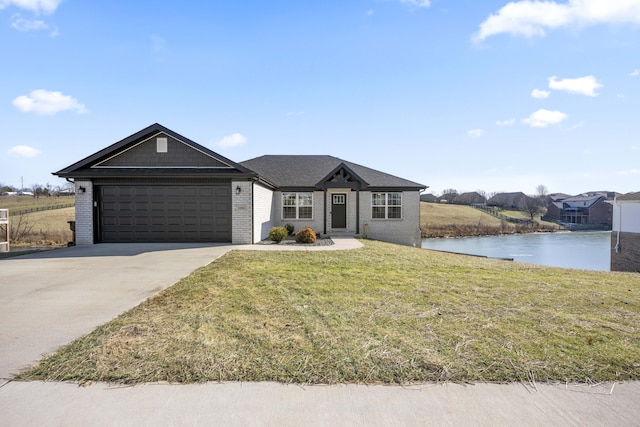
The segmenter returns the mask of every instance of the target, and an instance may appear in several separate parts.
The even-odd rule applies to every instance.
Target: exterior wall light
[[[238,195],[240,194],[242,190],[240,186],[238,185],[235,190],[236,194]]]
[[[86,188],[84,186],[80,186],[79,189],[80,192],[84,193],[86,192]]]

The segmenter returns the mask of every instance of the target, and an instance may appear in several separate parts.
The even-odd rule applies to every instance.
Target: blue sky
[[[640,191],[640,0],[499,1],[495,0],[370,0],[307,2],[280,1],[182,2],[43,0],[0,0],[0,127],[0,182],[7,184],[65,184],[51,174],[151,124],[157,122],[233,160],[241,161],[265,154],[329,154],[425,184],[436,195],[449,188],[465,191],[522,191],[531,195],[542,184],[551,192],[577,193],[597,190]]]

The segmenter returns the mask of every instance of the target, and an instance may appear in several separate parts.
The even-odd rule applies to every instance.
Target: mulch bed
[[[309,246],[329,246],[334,244],[333,240],[328,236],[318,237],[315,243],[296,243],[294,237],[295,236],[288,236],[287,238],[279,243],[266,239],[261,241],[255,244],[272,245],[285,245],[304,246],[302,247]]]

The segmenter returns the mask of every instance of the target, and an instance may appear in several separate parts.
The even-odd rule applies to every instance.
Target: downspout
[[[327,190],[326,185],[323,190],[324,203],[323,210],[323,221],[324,225],[323,234],[326,235],[327,233],[327,208],[328,210],[327,203]]]
[[[618,253],[621,251],[620,240],[620,235],[622,227],[622,212],[621,205],[616,201],[618,200],[614,200],[614,201],[619,208],[619,221],[617,233],[616,243],[615,248],[615,252]]]
[[[360,235],[360,186],[358,185],[356,189],[356,235]]]

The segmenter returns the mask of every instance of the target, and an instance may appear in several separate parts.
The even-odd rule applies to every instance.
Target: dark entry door
[[[332,221],[331,228],[335,229],[346,228],[347,219],[347,215],[346,194],[336,193],[332,195],[332,205],[331,209],[332,215],[331,214]]]
[[[100,203],[99,240],[103,242],[231,242],[231,202],[230,185],[189,186],[115,185],[100,186]]]

